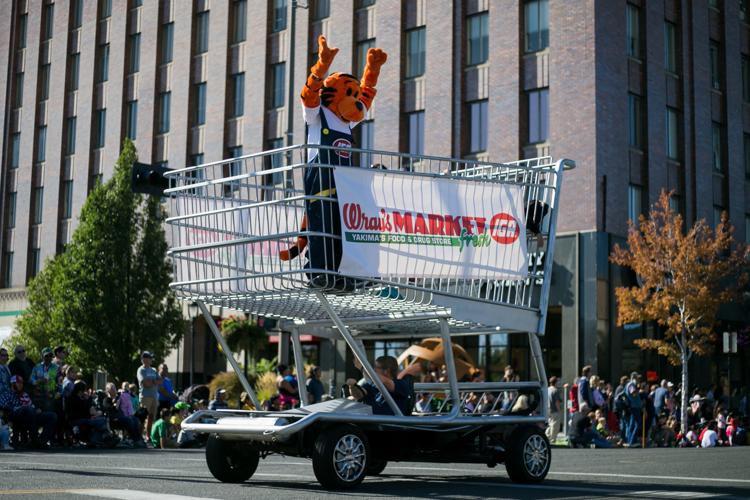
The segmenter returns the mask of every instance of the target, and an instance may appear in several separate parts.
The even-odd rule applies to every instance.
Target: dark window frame
[[[532,53],[544,50],[549,47],[549,9],[548,0],[527,0],[524,5],[524,44],[525,53]],[[530,32],[530,21],[536,19],[537,32]]]
[[[408,79],[412,78],[416,78],[424,75],[426,67],[426,26],[420,26],[407,31],[405,37],[405,69],[404,78]],[[415,41],[416,43],[416,50],[413,50]]]
[[[477,66],[486,63],[489,57],[489,15],[487,11],[483,11],[466,17],[466,67]],[[478,36],[474,37],[472,31],[475,22],[478,27]]]

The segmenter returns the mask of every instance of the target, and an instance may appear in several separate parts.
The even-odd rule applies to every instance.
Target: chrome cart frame
[[[250,442],[264,450],[295,454],[290,444],[307,429],[342,423],[375,429],[416,430],[423,432],[457,432],[472,428],[513,428],[520,425],[543,426],[547,418],[546,376],[538,337],[544,335],[560,193],[563,171],[574,167],[573,161],[539,158],[502,164],[367,150],[351,149],[351,166],[380,166],[378,175],[458,179],[475,183],[494,183],[518,186],[523,194],[527,222],[532,221],[536,234],[527,234],[528,272],[517,279],[406,278],[354,276],[355,285],[344,293],[332,287],[309,288],[310,273],[332,276],[331,283],[341,277],[335,269],[306,267],[304,258],[282,261],[277,251],[294,244],[297,238],[323,235],[302,227],[306,203],[336,200],[331,194],[306,194],[302,182],[311,149],[304,144],[166,172],[170,187],[163,192],[170,202],[170,256],[174,265],[175,280],[171,286],[180,298],[197,303],[211,330],[257,409],[262,405],[234,359],[211,314],[211,305],[278,319],[282,330],[290,332],[297,374],[304,374],[300,328],[331,339],[343,339],[361,364],[365,376],[378,387],[393,415],[374,415],[360,404],[344,400],[308,405],[304,384],[300,384],[301,408],[279,412],[257,411],[201,411],[192,415],[181,424],[184,430],[210,434],[218,442]],[[439,337],[443,345],[447,383],[415,384],[415,391],[431,394],[441,402],[436,411],[404,415],[367,359],[362,339]],[[450,337],[488,333],[506,333],[527,335],[535,380],[523,382],[483,383],[458,383]],[[526,414],[513,414],[498,408],[493,393],[534,394],[535,404]],[[492,402],[487,412],[478,412],[465,404],[468,396]],[[343,167],[319,162],[313,168],[336,170]],[[314,146],[320,158],[330,148]],[[501,462],[506,451],[501,444],[496,451]]]

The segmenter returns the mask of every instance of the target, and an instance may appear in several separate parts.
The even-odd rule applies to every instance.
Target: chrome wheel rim
[[[349,482],[355,481],[364,473],[366,461],[365,445],[361,438],[353,434],[348,434],[343,436],[338,440],[334,449],[333,458],[334,469],[337,475],[342,481]]]
[[[535,434],[527,439],[524,445],[523,454],[523,458],[526,469],[529,474],[534,477],[541,477],[546,471],[549,461],[549,450],[548,445],[542,436]]]

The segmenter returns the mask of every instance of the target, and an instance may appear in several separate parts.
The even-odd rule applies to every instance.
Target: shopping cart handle
[[[133,166],[131,186],[132,192],[159,196],[163,196],[164,190],[169,188],[169,180],[164,174],[170,170],[169,168],[136,162]]]

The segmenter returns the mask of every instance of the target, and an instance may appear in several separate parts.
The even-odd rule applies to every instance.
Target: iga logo
[[[345,149],[351,148],[353,146],[349,140],[343,138],[339,138],[334,141],[332,145],[335,148],[341,148],[339,149],[335,149],[335,152],[339,157],[347,159],[351,157],[351,152]]]
[[[514,217],[506,213],[498,213],[493,216],[490,225],[490,233],[492,238],[499,244],[512,244],[520,237],[520,226]]]

